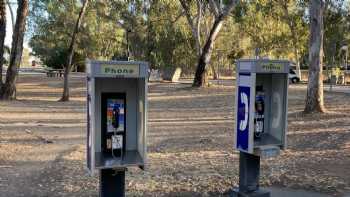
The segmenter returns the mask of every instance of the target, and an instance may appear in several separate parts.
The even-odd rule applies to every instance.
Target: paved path
[[[341,85],[336,85],[338,86],[333,86],[332,89],[332,91],[337,92],[349,93],[350,95],[350,87],[349,85],[345,86]],[[324,85],[324,90],[326,91],[330,91],[330,86],[328,85]]]
[[[271,192],[271,197],[332,197],[332,195],[329,195],[311,191],[303,190],[291,189],[287,188],[275,187],[269,187],[267,188],[261,188],[264,190]],[[350,197],[350,194],[346,194],[341,197]],[[236,197],[235,194],[231,194],[231,196],[229,197]]]
[[[267,189],[271,192],[271,197],[331,197],[331,195],[323,194],[320,193],[303,190],[296,190],[285,188],[272,187]]]

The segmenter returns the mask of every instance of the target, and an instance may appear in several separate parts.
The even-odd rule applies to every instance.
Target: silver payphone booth
[[[101,187],[100,196],[124,196],[125,172],[127,167],[136,166],[143,169],[147,158],[146,142],[147,120],[147,84],[148,66],[146,62],[126,61],[99,61],[87,60],[87,109],[88,119],[87,132],[87,167],[92,175],[96,172],[100,172],[100,182]]]
[[[234,141],[234,148],[240,151],[240,178],[239,189],[235,191],[238,196],[249,196],[266,197],[270,196],[269,192],[265,192],[259,189],[260,158],[277,156],[286,146],[287,118],[288,94],[288,86],[289,82],[288,75],[290,62],[282,60],[254,59],[242,59],[237,62],[236,75],[236,119]]]

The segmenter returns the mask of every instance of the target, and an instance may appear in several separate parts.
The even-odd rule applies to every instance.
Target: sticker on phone
[[[115,149],[122,149],[123,145],[123,136],[121,135],[113,135],[112,138],[112,148]]]

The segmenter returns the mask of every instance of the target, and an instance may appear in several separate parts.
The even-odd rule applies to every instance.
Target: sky
[[[11,47],[12,41],[12,35],[13,31],[12,27],[12,23],[10,11],[7,5],[6,7],[6,30],[5,45]],[[13,4],[11,5],[14,13],[14,17],[16,17],[17,4]],[[25,37],[24,43],[24,47],[26,48],[29,48],[28,41]]]
[[[7,5],[6,8],[6,30],[5,45],[10,46],[11,46],[12,36],[12,23],[11,18],[10,11]],[[13,7],[15,7],[14,5]]]

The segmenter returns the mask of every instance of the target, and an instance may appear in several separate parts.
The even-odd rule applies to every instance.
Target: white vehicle
[[[288,77],[291,83],[296,83],[300,82],[300,76],[298,76],[298,74],[292,69],[290,69],[289,72]]]

